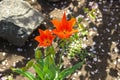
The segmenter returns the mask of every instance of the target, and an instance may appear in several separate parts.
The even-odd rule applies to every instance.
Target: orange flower
[[[34,39],[39,42],[39,45],[38,46],[46,47],[52,45],[52,42],[54,38],[54,36],[53,36],[51,31],[50,30],[46,30],[44,31],[40,29],[39,30],[40,36],[36,36]]]
[[[69,38],[73,33],[78,32],[78,30],[74,30],[73,27],[74,23],[75,25],[76,19],[74,18],[70,19],[72,20],[67,21],[65,12],[61,21],[55,20],[51,20],[52,24],[53,23],[56,28],[56,29],[53,30],[53,33],[57,35],[61,38]]]

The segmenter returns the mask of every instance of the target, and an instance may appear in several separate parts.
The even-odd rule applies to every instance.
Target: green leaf
[[[43,55],[40,49],[41,48],[37,48],[35,51],[35,58],[36,60],[41,59],[42,59]]]
[[[50,49],[50,53],[55,54],[55,51],[53,46],[51,46]]]
[[[28,70],[27,67],[22,67],[21,70],[23,71],[27,71]]]
[[[92,12],[91,11],[88,15],[93,19],[97,18],[96,17],[94,13]]]
[[[42,71],[44,66],[44,61],[45,60],[41,59],[37,61],[37,64]]]
[[[36,80],[33,74],[29,72],[25,71],[21,70],[23,69],[16,68],[12,68],[12,72],[13,71],[17,73],[21,74],[26,77],[30,80]]]
[[[82,62],[80,62],[70,68],[66,69],[61,72],[59,76],[60,80],[62,80],[66,77],[71,74],[76,70],[81,67],[84,62],[83,60]]]
[[[57,77],[59,69],[58,70],[57,65],[53,64],[52,63],[49,67],[51,77],[50,80],[56,79],[54,78]]]
[[[43,70],[40,69],[39,64],[38,65],[37,63],[33,65],[33,67],[38,75],[41,79],[42,80],[44,80],[44,74]]]
[[[32,68],[32,66],[34,62],[34,60],[30,60],[26,65],[26,67],[28,70],[31,66]]]
[[[34,60],[30,60],[26,65],[26,66],[21,68],[21,70],[26,71],[31,67],[32,67],[32,66],[34,62]]]
[[[51,54],[55,54],[55,51],[53,46],[49,46],[51,47],[47,47],[45,52],[46,56]]]
[[[83,19],[82,18],[78,18],[78,23],[80,23]]]
[[[84,12],[87,13],[89,12],[89,9],[87,8],[83,8]]]
[[[88,31],[86,30],[82,30],[84,31],[81,31],[82,36],[88,35]]]
[[[75,40],[79,39],[79,37],[78,33],[76,33],[73,35],[74,39]]]
[[[78,26],[80,30],[81,31],[85,29],[82,23],[81,25],[79,22]]]

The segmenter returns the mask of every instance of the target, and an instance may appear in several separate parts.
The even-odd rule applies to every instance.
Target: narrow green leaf
[[[34,62],[34,60],[30,60],[26,65],[26,67],[28,70],[31,66],[32,68],[32,66]]]
[[[83,8],[83,9],[85,13],[89,12],[89,9],[87,8]]]
[[[16,68],[12,68],[12,72],[13,71],[17,73],[21,74],[26,77],[30,80],[35,80],[35,78],[33,74],[29,72],[25,71],[21,70],[23,69]]]
[[[80,23],[83,19],[82,18],[78,18],[78,23]]]
[[[21,70],[23,71],[27,71],[28,70],[27,67],[22,67]]]
[[[82,36],[88,35],[88,31],[86,30],[82,30],[84,31],[81,31]]]
[[[80,31],[84,30],[84,28],[83,24],[80,24],[79,22],[78,26],[80,30]]]
[[[53,46],[50,47],[50,52],[53,54],[55,54],[55,51]]]
[[[44,66],[44,61],[45,60],[41,59],[37,61],[37,64],[42,71]]]
[[[41,51],[40,48],[37,48],[35,51],[35,59],[37,60],[42,58],[43,56]]]
[[[41,79],[42,80],[44,80],[44,74],[42,70],[40,69],[38,64],[34,64],[33,67],[38,75]]]
[[[52,54],[54,55],[55,53],[54,47],[52,46],[48,47],[47,47],[45,52],[46,56]]]
[[[95,13],[94,15],[92,11],[91,13],[87,14],[93,19],[95,19],[96,18]]]
[[[70,68],[63,70],[59,75],[60,80],[62,80],[66,77],[71,74],[76,70],[81,67],[84,62],[85,61],[81,62],[80,62]]]
[[[51,76],[50,80],[56,79],[54,78],[57,76],[59,69],[58,70],[56,66],[58,65],[53,64],[52,63],[49,67],[50,74]]]

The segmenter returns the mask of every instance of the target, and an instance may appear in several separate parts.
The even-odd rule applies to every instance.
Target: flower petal
[[[70,29],[71,28],[72,29],[76,21],[75,17],[74,19],[73,17],[72,19],[68,21]]]
[[[54,25],[55,27],[56,25],[56,29],[53,30],[53,33],[57,35],[58,37],[63,38],[68,38],[74,33],[79,31],[77,30],[72,29],[74,24],[75,24],[76,20],[75,18],[70,19],[72,20],[67,21],[66,17],[66,13],[64,13],[61,21],[60,22],[56,20],[52,20],[52,22]]]
[[[40,42],[40,36],[36,36],[34,39],[39,42]]]
[[[56,20],[51,20],[51,21],[54,25],[56,28],[56,29],[60,29],[59,28],[60,21]]]
[[[67,21],[66,17],[66,13],[64,12],[62,19],[62,22],[66,22]]]
[[[46,30],[44,31],[40,29],[39,30],[40,36],[36,36],[34,39],[39,42],[39,45],[38,46],[46,47],[52,45],[52,42],[55,37],[53,36],[51,31],[50,30]]]

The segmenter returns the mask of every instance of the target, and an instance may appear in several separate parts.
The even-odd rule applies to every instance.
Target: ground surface
[[[88,27],[89,25],[89,34],[87,38],[86,37],[87,45],[87,49],[90,53],[95,54],[95,58],[92,59],[85,64],[82,68],[78,70],[68,79],[66,80],[120,80],[120,0],[75,0],[62,0],[61,2],[55,3],[50,3],[40,0],[38,2],[33,2],[29,0],[27,0],[32,6],[42,12],[44,16],[46,16],[49,21],[50,18],[54,18],[61,19],[63,12],[66,11],[69,15],[72,11],[72,15],[76,17],[80,15],[85,15],[83,12],[83,7],[88,7],[91,1],[94,1],[97,5],[98,3],[98,8],[102,16],[101,15],[101,19],[98,19],[98,22],[102,22],[100,24],[94,23],[94,22],[87,25]],[[38,34],[36,29],[30,37],[23,47],[19,47],[15,46],[10,43],[7,42],[7,41],[0,38],[0,80],[5,80],[7,79],[2,79],[6,76],[12,75],[11,74],[11,70],[9,69],[13,66],[14,67],[20,67],[24,66],[27,61],[33,58],[34,58],[34,49],[36,48],[37,44],[33,39],[35,36],[35,34]],[[17,75],[18,76],[14,76],[14,80],[26,80],[26,79],[22,77]],[[49,27],[48,24],[47,22],[47,26]],[[91,31],[92,29],[92,33]]]

